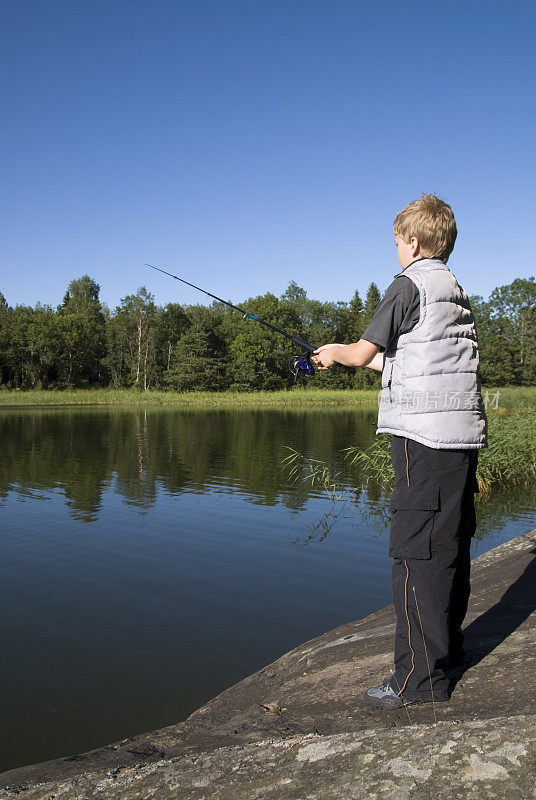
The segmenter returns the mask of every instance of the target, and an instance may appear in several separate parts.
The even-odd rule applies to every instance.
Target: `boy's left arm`
[[[384,365],[385,359],[385,352],[380,349],[380,350],[366,366],[367,368],[372,369],[379,372],[383,372]]]

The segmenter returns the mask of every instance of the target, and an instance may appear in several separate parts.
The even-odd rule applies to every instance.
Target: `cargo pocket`
[[[391,517],[389,555],[394,558],[405,559],[418,559],[425,560],[431,558],[431,539],[435,516],[439,508],[439,486],[435,485],[411,487],[403,486],[395,487],[390,502]]]
[[[425,452],[426,464],[428,471],[435,471],[453,469],[457,469],[468,466],[471,450],[455,449],[437,449],[427,448]]]

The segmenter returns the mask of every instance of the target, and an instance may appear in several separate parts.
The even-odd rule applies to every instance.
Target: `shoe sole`
[[[412,703],[406,703],[399,698],[386,697],[380,698],[376,698],[366,694],[365,701],[369,706],[382,710],[392,710],[400,708],[405,705],[409,705]]]

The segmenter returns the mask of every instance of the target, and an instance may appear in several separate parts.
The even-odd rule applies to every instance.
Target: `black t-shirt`
[[[380,346],[380,352],[395,348],[399,336],[410,331],[418,321],[420,316],[420,294],[418,288],[410,278],[401,273],[397,275],[386,291],[384,296],[378,306],[372,320],[361,337]]]

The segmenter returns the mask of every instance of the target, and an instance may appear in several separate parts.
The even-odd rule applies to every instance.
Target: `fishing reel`
[[[297,384],[298,380],[303,376],[308,376],[313,375],[313,367],[308,354],[305,356],[294,356],[292,360],[292,366],[290,370],[293,376],[293,383]]]

